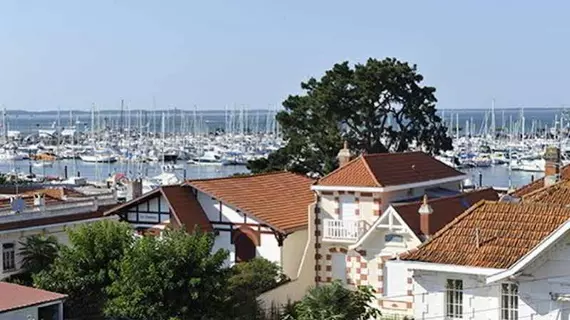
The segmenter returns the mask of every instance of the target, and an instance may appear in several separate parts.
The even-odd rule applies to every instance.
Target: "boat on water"
[[[215,152],[210,151],[206,151],[202,156],[194,158],[188,161],[189,164],[202,165],[207,165],[220,166],[225,164],[226,163],[223,159],[222,156]]]
[[[5,153],[0,153],[0,161],[4,161],[2,162],[9,161],[14,161],[23,160],[27,158],[24,155],[16,153],[8,152],[3,152]]]
[[[113,163],[117,161],[116,157],[112,155],[98,154],[83,154],[79,156],[80,158],[83,162],[96,163]]]
[[[34,167],[45,168],[49,168],[53,167],[54,162],[52,161],[35,161],[37,162],[33,162],[32,165]]]

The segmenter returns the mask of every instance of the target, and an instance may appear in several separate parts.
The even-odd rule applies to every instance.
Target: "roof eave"
[[[352,186],[328,185],[312,185],[310,190],[319,191],[337,191],[341,190],[345,191],[366,192],[375,192],[379,193],[395,191],[404,190],[429,186],[438,184],[463,181],[468,176],[464,174],[455,176],[438,179],[429,180],[406,184],[376,187]]]
[[[421,261],[405,260],[390,260],[385,263],[394,264],[398,264],[398,265],[409,269],[427,271],[431,271],[449,273],[458,273],[463,274],[476,275],[489,276],[497,274],[505,270],[506,269],[502,269],[479,267],[467,266],[461,265],[457,265],[434,263]]]
[[[250,216],[258,220],[258,223],[267,225],[268,226],[275,231],[276,231],[282,234],[286,234],[291,233],[281,228],[277,227],[272,224],[267,222],[248,211],[234,205],[226,201],[218,198],[213,194],[196,186],[197,185],[188,185],[191,187],[197,190],[198,191],[215,198],[222,202],[226,205],[239,212],[245,213],[245,214]]]
[[[570,229],[570,220],[567,220],[564,224],[560,225],[556,230],[546,237],[536,246],[522,257],[516,262],[507,269],[502,272],[498,273],[487,278],[486,283],[490,284],[491,283],[499,281],[509,277],[513,276],[531,263],[536,260],[541,253],[546,250],[567,233]]]

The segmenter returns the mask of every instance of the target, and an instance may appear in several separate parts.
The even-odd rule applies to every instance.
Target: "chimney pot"
[[[430,227],[430,217],[433,212],[433,210],[431,206],[430,206],[428,202],[428,198],[426,194],[424,194],[423,201],[423,202],[418,211],[418,212],[420,216],[420,230],[425,237],[427,238],[432,235],[432,231]]]
[[[545,151],[544,157],[545,163],[545,174],[544,183],[545,187],[549,186],[558,182],[560,178],[560,172],[561,156],[560,149],[555,146],[548,146]]]
[[[337,158],[339,162],[339,167],[341,167],[345,165],[350,161],[351,157],[351,153],[349,148],[348,147],[348,142],[345,140],[343,143],[343,149],[340,150],[337,156]]]

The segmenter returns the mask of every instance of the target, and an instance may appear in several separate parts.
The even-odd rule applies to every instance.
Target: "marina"
[[[186,179],[219,177],[248,172],[246,165],[249,160],[265,157],[283,145],[275,115],[278,110],[250,110],[243,107],[214,111],[182,110],[130,110],[122,102],[120,110],[100,110],[94,107],[89,111],[55,111],[34,113],[4,110],[2,119],[3,145],[0,149],[0,171],[12,177],[37,182],[61,183],[73,177],[82,177],[93,183],[102,183],[117,174],[130,179],[146,179],[146,185],[158,185],[166,183],[177,183]],[[542,177],[544,170],[542,155],[546,146],[555,144],[560,147],[564,164],[568,163],[570,147],[568,136],[570,122],[564,108],[517,108],[495,109],[494,104],[490,109],[470,110],[442,110],[440,114],[453,140],[454,149],[437,156],[440,161],[466,172],[470,177],[465,187],[484,185],[505,188],[515,188]]]

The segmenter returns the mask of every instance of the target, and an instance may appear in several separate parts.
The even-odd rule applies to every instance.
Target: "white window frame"
[[[7,242],[9,243],[2,243],[2,270],[7,272],[16,270],[16,258],[15,260],[16,252],[15,243],[11,242]],[[11,245],[11,248],[6,248],[7,245]]]
[[[405,247],[405,239],[403,234],[392,233],[388,233],[384,235],[384,241],[385,245],[390,246],[401,247]],[[396,237],[401,239],[401,241],[387,241],[387,239],[389,236]]]
[[[500,320],[518,320],[518,309],[519,305],[518,292],[518,284],[514,283],[501,283],[501,296],[500,301],[501,305],[500,314]]]
[[[349,216],[351,218],[349,220],[355,220],[357,219],[356,210],[358,209],[358,205],[356,203],[356,196],[351,194],[344,194],[339,196],[339,219],[343,220],[347,220],[345,217]],[[352,212],[348,211],[352,209]]]
[[[457,279],[446,279],[445,289],[446,287],[445,296],[445,319],[463,319],[463,280]]]

